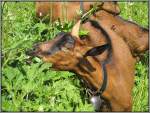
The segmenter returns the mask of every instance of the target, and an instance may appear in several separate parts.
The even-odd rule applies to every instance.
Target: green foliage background
[[[48,40],[53,38],[61,29],[66,31],[70,30],[72,26],[72,22],[65,22],[63,26],[56,21],[53,26],[50,24],[45,24],[41,21],[42,22],[38,23],[35,17],[35,4],[32,2],[7,2],[3,4],[2,25],[2,73],[2,111],[93,111],[93,108],[89,101],[86,91],[75,74],[70,72],[64,71],[56,71],[49,69],[52,65],[50,64],[35,61],[29,65],[27,62],[28,56],[25,55],[25,51],[29,48],[36,42]],[[133,90],[133,111],[148,111],[148,53],[145,53],[142,57],[140,61],[136,65],[136,69],[135,86]],[[121,16],[126,19],[131,19],[140,25],[148,28],[148,2],[120,2],[121,11]]]

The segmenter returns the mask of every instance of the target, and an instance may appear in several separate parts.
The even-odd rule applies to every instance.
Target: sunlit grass
[[[56,22],[53,26],[49,24],[40,23],[39,24],[35,18],[35,12],[34,3],[30,2],[6,2],[3,11],[3,27],[2,36],[3,34],[2,43],[2,51],[3,55],[2,64],[2,110],[5,111],[93,111],[93,107],[88,100],[88,97],[75,74],[70,72],[58,71],[49,70],[50,65],[39,62],[33,63],[29,66],[26,62],[27,56],[25,55],[25,51],[32,46],[34,42],[52,39],[60,30],[61,26]],[[135,86],[133,90],[133,111],[148,111],[148,53],[146,53],[142,60],[137,63],[136,67]],[[146,2],[138,2],[128,3],[120,2],[121,10],[121,15],[123,18],[132,20],[136,22],[142,26],[147,27],[148,25],[148,8]],[[65,30],[70,30],[72,26],[71,22],[65,23]]]

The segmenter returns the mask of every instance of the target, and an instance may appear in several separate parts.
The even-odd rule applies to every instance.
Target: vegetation
[[[89,101],[87,92],[80,82],[77,76],[73,73],[66,71],[55,71],[50,68],[51,64],[41,62],[39,59],[33,59],[32,63],[27,63],[28,56],[26,56],[25,51],[30,48],[31,48],[34,43],[51,39],[59,32],[62,30],[69,31],[74,23],[70,22],[65,22],[63,26],[56,22],[52,25],[43,23],[41,20],[39,23],[35,17],[35,7],[33,2],[6,2],[3,6],[2,21],[3,19],[2,30],[2,92],[2,111],[93,111],[93,107]],[[145,53],[142,57],[140,61],[136,65],[136,69],[135,86],[133,90],[133,111],[148,111],[148,53]],[[148,27],[148,2],[135,2],[131,3],[120,2],[121,10],[121,16],[127,19],[131,19],[141,25],[141,26]]]

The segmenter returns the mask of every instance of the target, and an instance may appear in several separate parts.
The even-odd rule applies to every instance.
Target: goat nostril
[[[34,53],[36,52],[36,48],[32,48],[34,49],[27,50],[25,53],[25,54],[30,56],[34,54],[32,53]]]
[[[36,50],[35,46],[32,50],[32,51],[36,51]]]
[[[31,55],[31,50],[28,50],[26,51],[25,52],[26,55]]]
[[[34,43],[33,46],[33,48],[35,48],[39,47],[40,43]]]
[[[37,47],[38,45],[39,44],[34,44],[33,47],[33,49]]]

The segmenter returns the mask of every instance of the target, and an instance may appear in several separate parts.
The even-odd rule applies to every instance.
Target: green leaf
[[[82,29],[79,31],[79,36],[84,36],[88,35],[89,31]]]

